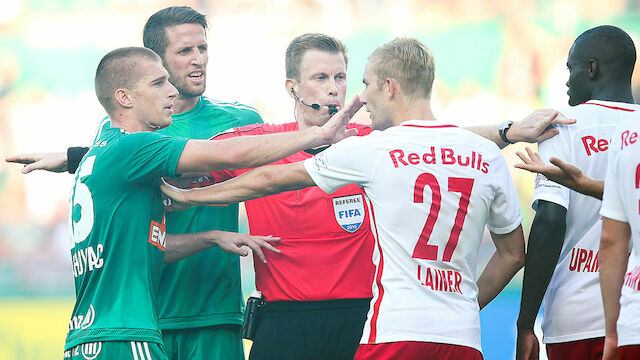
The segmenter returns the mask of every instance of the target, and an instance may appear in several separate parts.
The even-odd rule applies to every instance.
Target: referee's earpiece
[[[305,103],[303,98],[299,98],[295,91],[293,87],[290,88],[292,94],[296,100],[297,101],[303,105],[315,109],[313,110],[318,110],[320,109],[320,105],[315,103],[311,104],[309,104]]]

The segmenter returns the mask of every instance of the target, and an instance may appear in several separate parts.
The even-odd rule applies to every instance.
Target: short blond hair
[[[435,73],[435,65],[433,57],[431,53],[427,47],[417,39],[407,38],[397,38],[387,43],[382,45],[375,49],[368,59],[372,73],[376,75],[377,79],[377,86],[381,87],[386,78],[391,78],[396,79],[400,84],[406,96],[411,98],[424,97],[430,97]]]

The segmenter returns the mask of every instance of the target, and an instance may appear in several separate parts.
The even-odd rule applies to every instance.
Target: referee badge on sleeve
[[[353,195],[333,198],[333,205],[334,213],[337,223],[346,231],[352,233],[358,230],[364,221],[364,207],[362,194]]]

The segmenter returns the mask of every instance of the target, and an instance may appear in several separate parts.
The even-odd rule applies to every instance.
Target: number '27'
[[[438,246],[428,243],[438,216],[441,205],[441,195],[440,186],[435,176],[429,173],[424,173],[419,175],[415,183],[414,192],[414,203],[423,203],[425,186],[430,186],[432,197],[430,210],[421,234],[415,247],[412,257],[421,259],[432,260],[437,260]],[[475,179],[465,178],[448,177],[448,192],[461,192],[458,208],[452,229],[447,243],[444,250],[442,261],[449,262],[457,245],[461,231],[463,227],[468,208],[470,197]]]

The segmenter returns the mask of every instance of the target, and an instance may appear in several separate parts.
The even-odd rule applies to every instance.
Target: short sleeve
[[[378,159],[368,155],[374,153],[370,148],[372,135],[365,138],[359,137],[352,137],[335,144],[311,158],[305,160],[304,165],[307,171],[317,186],[327,193],[332,193],[343,186],[354,183],[364,187],[370,182],[372,174]]]
[[[231,128],[224,131],[219,132],[212,136],[209,140],[224,140],[232,138],[239,136],[239,130],[236,128]]]
[[[538,200],[543,200],[551,202],[568,209],[570,196],[570,189],[548,179],[543,174],[537,174],[535,180],[533,195],[533,202],[532,207],[536,211]],[[566,162],[572,162],[569,152],[564,143],[564,135],[560,127],[561,134],[539,143],[538,152],[541,158],[546,164],[550,164],[549,158],[554,156]]]
[[[126,135],[116,146],[118,158],[124,168],[123,178],[127,182],[140,182],[164,176],[172,177],[176,176],[176,168],[180,157],[188,140],[184,138],[172,137],[152,132],[143,132]]]
[[[238,175],[235,170],[218,170],[210,173],[212,179],[212,183],[207,185],[215,183],[219,183],[235,177]],[[240,136],[238,128],[232,128],[227,130],[220,132],[216,134],[209,139],[212,141],[216,141],[229,139],[234,138]]]
[[[618,133],[616,132],[610,145],[608,157],[608,164],[605,179],[604,189],[601,209],[599,214],[604,217],[623,222],[629,222],[625,214],[623,201],[620,195],[620,189],[623,189],[618,183],[619,176],[618,171],[618,166],[619,150],[620,144],[615,140],[619,139]]]
[[[491,164],[492,170],[490,174],[495,181],[495,193],[489,209],[489,216],[487,224],[487,228],[494,234],[506,234],[511,232],[517,228],[522,222],[522,218],[515,186],[505,161],[501,154],[498,154],[495,161]]]

